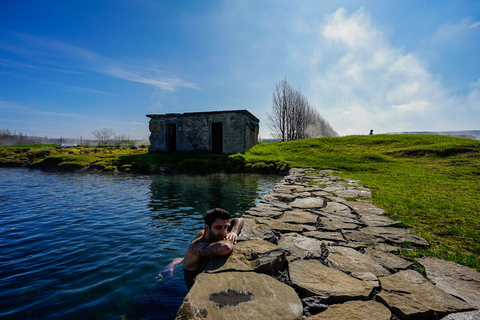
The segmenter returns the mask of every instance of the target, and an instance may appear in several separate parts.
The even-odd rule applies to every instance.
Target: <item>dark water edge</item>
[[[173,259],[182,257],[191,239],[203,226],[203,213],[214,207],[223,207],[237,217],[259,201],[282,177],[242,174],[216,174],[204,176],[181,175],[117,175],[70,173],[56,173],[16,168],[0,168],[0,301],[0,319],[119,319],[123,316],[133,319],[173,319],[186,293],[181,265],[177,265],[172,271],[164,269]]]

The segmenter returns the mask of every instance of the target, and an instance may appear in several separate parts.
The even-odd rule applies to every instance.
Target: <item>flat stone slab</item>
[[[480,310],[480,273],[474,270],[456,263],[439,259],[437,258],[428,257],[419,259],[417,261],[425,267],[427,278],[435,284],[439,288],[455,296],[460,298]]]
[[[334,202],[345,203],[347,203],[347,200],[343,198],[335,196],[331,195],[333,196],[325,196],[325,198]]]
[[[359,227],[358,224],[354,223],[347,223],[335,218],[331,218],[323,217],[319,216],[317,220],[317,229],[325,231],[349,230],[357,229]]]
[[[391,314],[390,310],[380,303],[371,300],[369,301],[349,301],[342,304],[330,305],[327,310],[313,316],[305,318],[309,320],[353,320],[351,319],[360,320],[391,320]]]
[[[349,242],[356,243],[360,243],[368,245],[376,244],[385,242],[386,240],[385,238],[375,234],[371,233],[365,232],[361,229],[357,230],[347,230],[343,229],[342,233],[345,239]]]
[[[344,203],[349,206],[351,208],[357,213],[361,215],[383,215],[384,211],[384,209],[378,207],[372,204],[373,203],[358,201],[349,201]]]
[[[405,270],[413,266],[413,262],[405,259],[394,254],[378,250],[370,249],[371,248],[366,248],[364,253],[374,260],[374,261],[393,273],[397,272],[400,270]]]
[[[298,198],[292,202],[291,201],[290,206],[294,208],[307,209],[319,209],[323,207],[325,203],[324,199],[320,197],[310,197],[306,198]]]
[[[238,241],[243,241],[256,239],[269,240],[275,237],[275,236],[271,229],[265,226],[259,225],[252,219],[244,219],[244,224],[242,229],[238,237]]]
[[[279,201],[285,202],[289,202],[293,201],[296,197],[296,196],[289,193],[272,193],[271,196],[275,198]]]
[[[347,189],[347,185],[345,184],[329,183],[328,186],[323,189],[324,191],[336,193],[340,191],[343,191]]]
[[[382,291],[377,295],[377,299],[389,307],[395,315],[401,319],[413,319],[417,320],[428,319],[432,319],[434,313],[441,317],[451,313],[469,311],[473,310],[473,307],[465,302],[449,294],[435,286],[426,279],[419,273],[412,270],[404,270],[392,275],[379,278],[382,286]]]
[[[367,226],[361,222],[354,216],[349,217],[340,215],[337,215],[333,213],[329,213],[321,210],[311,210],[311,212],[316,214],[322,217],[330,218],[333,219],[338,220],[345,223],[352,223],[359,226],[363,227]]]
[[[276,210],[281,211],[290,210],[292,209],[289,205],[284,202],[280,201],[273,197],[269,195],[266,195],[256,207],[257,208],[261,209],[266,208],[270,210]]]
[[[362,242],[369,244],[373,244],[379,242],[385,242],[392,243],[399,246],[405,243],[409,243],[418,246],[428,246],[429,244],[426,240],[418,236],[410,234],[408,229],[388,227],[368,227],[353,231],[347,231],[343,233],[345,238],[349,241],[353,241]]]
[[[336,202],[327,202],[327,203],[326,207],[322,208],[321,211],[333,214],[339,216],[347,217],[352,219],[356,219],[358,217],[354,214],[352,214],[352,210],[347,206],[344,204]]]
[[[340,197],[347,198],[366,197],[372,197],[371,191],[369,190],[358,190],[354,189],[356,190],[350,190],[336,191],[335,193]]]
[[[317,221],[318,215],[309,212],[303,211],[285,211],[282,217],[277,220],[280,222],[288,223],[301,224],[315,224]]]
[[[331,196],[331,193],[330,193],[326,191],[315,191],[317,192],[312,192],[312,195],[318,197]]]
[[[277,194],[290,194],[294,188],[290,188],[292,187],[289,185],[277,184],[272,190],[271,192]]]
[[[303,309],[302,302],[292,288],[266,275],[252,272],[225,272],[216,274],[203,273],[197,276],[195,283],[185,298],[177,314],[176,320],[203,319],[215,319],[222,320],[227,318],[236,320],[269,319],[302,319]]]
[[[301,186],[294,190],[295,193],[310,192],[322,191],[322,189],[320,187],[316,186]]]
[[[359,271],[361,272],[354,272],[350,273],[350,276],[368,283],[369,284],[374,288],[376,289],[380,289],[380,283],[378,277],[373,274],[374,273],[369,272],[365,272]]]
[[[302,233],[302,235],[309,237],[315,238],[321,240],[327,241],[344,242],[346,241],[343,236],[340,232],[331,232],[313,231],[310,231]]]
[[[276,210],[275,208],[268,206],[257,207],[259,206],[252,208],[245,212],[246,215],[249,215],[257,217],[280,218],[283,214],[283,211],[279,210]]]
[[[215,273],[229,271],[260,271],[256,269],[262,269],[263,273],[274,274],[278,271],[286,269],[286,259],[284,251],[274,244],[263,240],[250,240],[246,241],[238,242],[231,254],[223,256],[212,257],[206,267],[205,272],[208,273]],[[269,270],[265,267],[269,265],[271,270]],[[269,257],[270,261],[267,261],[267,257]],[[261,263],[259,259],[263,260]]]
[[[370,227],[385,227],[400,226],[402,222],[396,221],[394,221],[389,218],[388,217],[374,214],[363,214],[359,219],[361,222]]]
[[[360,273],[369,272],[377,276],[385,276],[390,274],[390,272],[377,263],[371,258],[367,255],[361,253],[351,248],[340,246],[332,246],[328,248],[329,254],[325,261],[328,266],[338,269],[344,272],[351,273]]]
[[[465,312],[460,313],[456,313],[450,314],[443,318],[441,319],[444,320],[480,320],[480,312],[478,309],[477,311]]]
[[[303,226],[297,224],[287,223],[275,220],[271,219],[273,220],[266,220],[262,221],[260,220],[257,222],[262,223],[263,223],[269,228],[276,231],[283,233],[288,233],[295,232],[299,233],[303,231]]]
[[[294,233],[289,234],[285,234],[279,241],[278,246],[285,250],[289,253],[289,260],[298,259],[313,258],[318,259],[323,257],[327,255],[326,249],[324,249],[322,245],[322,241]]]
[[[317,260],[297,260],[289,263],[289,273],[291,282],[300,292],[306,296],[319,296],[325,299],[330,303],[337,302],[343,302],[351,300],[367,300],[372,290],[372,286],[365,282],[351,277],[339,270],[327,267]]]

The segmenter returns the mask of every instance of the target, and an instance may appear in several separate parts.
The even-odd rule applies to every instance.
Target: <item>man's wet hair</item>
[[[223,209],[219,208],[215,208],[207,212],[207,213],[204,218],[206,224],[210,227],[212,226],[212,225],[215,221],[217,219],[229,220],[231,216],[229,212]]]

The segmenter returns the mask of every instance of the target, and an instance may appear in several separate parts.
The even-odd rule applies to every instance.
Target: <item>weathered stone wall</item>
[[[409,319],[480,320],[480,273],[455,263],[435,258],[423,258],[416,261],[425,267],[425,274],[410,260],[394,253],[407,243],[411,246],[424,247],[430,245],[422,238],[415,235],[399,223],[383,216],[383,210],[370,203],[371,191],[360,185],[360,181],[339,179],[332,171],[315,174],[310,169],[292,169],[289,175],[256,205],[244,214],[245,224],[234,250],[229,256],[212,258],[203,273],[199,274],[195,283],[185,298],[176,319],[303,319],[331,319],[388,320]],[[350,202],[344,198],[358,198]]]
[[[245,122],[245,152],[246,152],[258,143],[259,125],[259,123],[255,121],[248,117],[244,116]]]
[[[212,150],[212,123],[222,122],[223,126],[223,153],[232,154],[245,152],[258,143],[259,121],[243,109],[238,111],[218,112],[190,113],[184,114],[148,115],[151,119],[149,125],[150,133],[150,151],[168,151],[168,145],[167,124],[172,123],[176,124],[176,150],[192,150],[197,149]]]

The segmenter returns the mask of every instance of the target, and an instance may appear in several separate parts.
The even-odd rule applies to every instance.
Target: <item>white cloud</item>
[[[380,32],[371,26],[370,19],[365,13],[363,9],[361,9],[353,14],[350,18],[347,18],[347,13],[345,9],[341,8],[334,13],[326,17],[326,24],[323,29],[323,34],[327,39],[340,41],[352,48],[362,48],[369,49],[371,44],[381,40],[381,36]]]
[[[392,105],[391,107],[394,109],[409,111],[416,112],[421,111],[427,109],[429,105],[428,101],[414,101],[409,103],[400,105]]]
[[[318,47],[323,49],[323,53],[330,62],[325,71],[312,64],[311,89],[314,93],[313,104],[319,106],[322,114],[340,134],[365,134],[371,128],[378,132],[392,132],[410,130],[438,130],[463,129],[467,122],[472,122],[471,113],[474,103],[480,99],[480,82],[473,83],[471,92],[467,95],[452,95],[442,84],[439,77],[431,73],[426,63],[422,61],[413,53],[406,53],[400,48],[396,48],[390,45],[380,30],[372,24],[371,18],[361,9],[349,15],[342,7],[332,14],[325,17],[325,23],[322,28],[323,39],[318,43]],[[458,110],[462,111],[454,117],[450,115]]]

